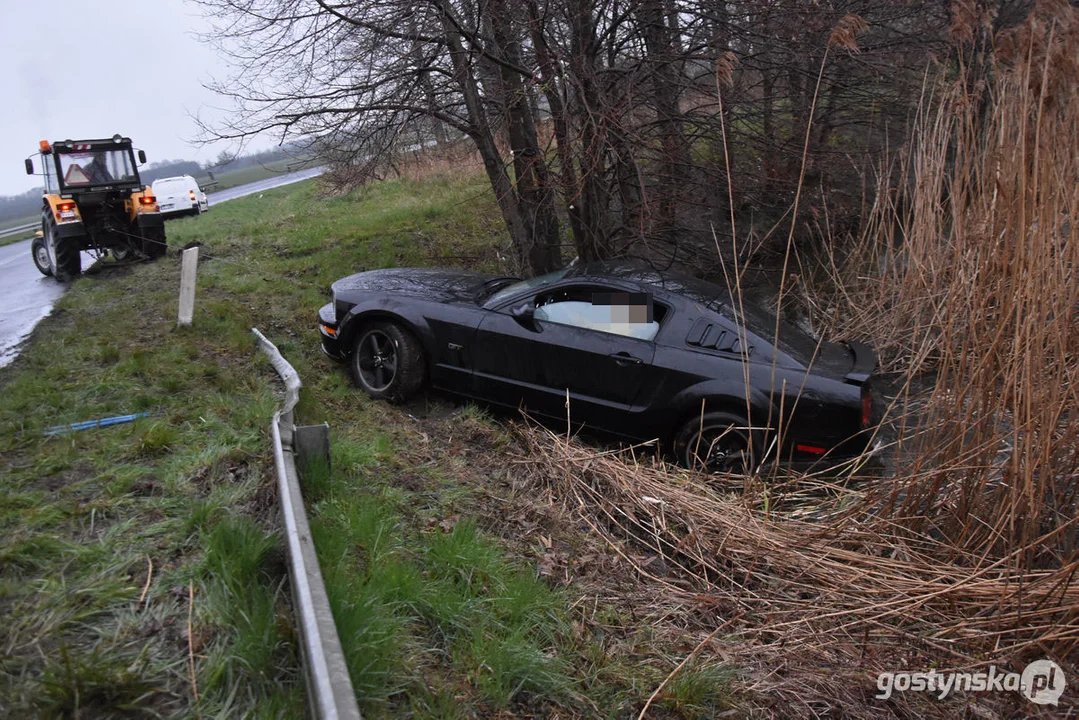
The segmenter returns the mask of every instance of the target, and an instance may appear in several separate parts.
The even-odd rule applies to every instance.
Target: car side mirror
[[[535,309],[532,302],[524,302],[515,306],[510,309],[510,314],[518,323],[527,328],[535,330],[534,317]]]
[[[25,158],[25,166],[26,174],[30,175],[34,175],[34,168],[32,160],[29,158]]]
[[[147,161],[146,155],[144,151],[140,149],[138,152],[138,159],[140,164],[145,164]]]

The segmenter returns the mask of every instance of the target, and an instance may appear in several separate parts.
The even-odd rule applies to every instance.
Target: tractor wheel
[[[33,259],[36,267],[44,276],[52,276],[52,271],[47,249],[45,245],[44,237],[35,237],[31,245]]]
[[[154,227],[150,228],[144,228],[141,233],[142,239],[142,252],[148,257],[152,259],[160,258],[166,254],[167,246],[165,231],[163,227]]]
[[[54,275],[60,282],[69,282],[81,273],[81,247],[80,236],[58,237],[55,221],[50,217],[43,221],[43,241],[52,247],[55,261]]]

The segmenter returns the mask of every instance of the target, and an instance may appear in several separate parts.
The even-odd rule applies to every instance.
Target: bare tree
[[[733,213],[736,233],[766,238],[768,228],[790,213],[795,186],[806,186],[795,223],[806,238],[825,213],[832,224],[854,216],[862,190],[860,169],[891,143],[901,142],[929,53],[947,48],[948,10],[934,0],[833,0],[825,4],[777,0],[385,0],[357,3],[322,0],[201,0],[215,24],[214,42],[232,58],[235,72],[216,86],[238,106],[232,121],[212,129],[216,136],[241,137],[268,130],[316,138],[326,155],[343,166],[371,167],[392,155],[405,139],[467,136],[479,154],[522,268],[538,273],[560,265],[564,217],[577,255],[586,260],[629,254],[696,265],[715,254],[713,231],[729,236]],[[830,35],[841,18],[854,14],[868,23],[857,53],[834,53],[823,63]]]

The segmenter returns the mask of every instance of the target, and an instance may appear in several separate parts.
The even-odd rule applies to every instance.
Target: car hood
[[[336,299],[357,302],[370,293],[421,298],[436,302],[461,302],[474,303],[476,295],[483,283],[498,276],[469,271],[433,268],[394,268],[362,272],[337,280],[332,286]]]

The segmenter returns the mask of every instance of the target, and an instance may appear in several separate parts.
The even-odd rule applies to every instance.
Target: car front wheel
[[[749,472],[753,466],[753,434],[744,418],[736,414],[724,412],[713,412],[692,418],[675,435],[673,449],[679,463],[690,469],[708,473],[725,472]]]
[[[387,322],[378,322],[361,329],[354,345],[351,361],[351,371],[356,385],[366,391],[371,397],[397,403],[409,400],[421,389],[425,378],[426,366],[422,345],[414,335],[396,324]]]

